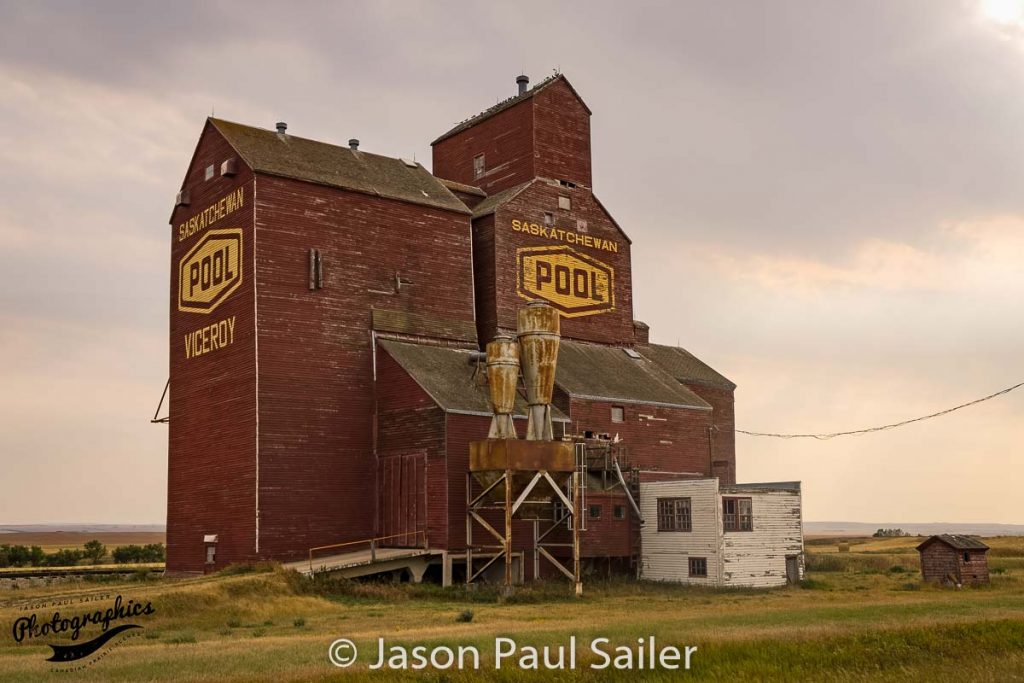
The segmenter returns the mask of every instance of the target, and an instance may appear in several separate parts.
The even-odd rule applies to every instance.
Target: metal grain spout
[[[542,302],[534,301],[518,311],[518,338],[520,350],[520,359],[529,408],[527,440],[554,440],[551,416],[551,407],[560,337],[560,320],[558,310]]]
[[[488,439],[518,439],[512,416],[514,408],[520,369],[519,354],[519,346],[513,338],[508,336],[499,336],[487,344],[487,374],[491,407],[493,413]]]

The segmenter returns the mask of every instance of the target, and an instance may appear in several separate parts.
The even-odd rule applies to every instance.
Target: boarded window
[[[624,422],[624,408],[620,406],[613,406],[611,409],[611,421],[614,423],[620,423]]]
[[[688,532],[692,531],[691,514],[691,498],[657,498],[658,522],[658,532]]]
[[[688,573],[690,577],[707,577],[707,558],[691,557],[688,563]]]
[[[485,169],[485,158],[484,154],[479,154],[474,157],[473,162],[473,170],[474,178],[479,178],[484,175]]]
[[[571,201],[570,197],[564,196],[559,196],[558,203],[559,209],[567,210],[571,210]]]
[[[545,226],[552,226],[555,224],[554,215],[548,211],[543,214],[543,222]]]
[[[215,173],[215,166],[212,164],[205,167],[204,180],[209,180],[213,178]]]
[[[216,545],[207,545],[206,550],[206,564],[215,564],[216,549]]]
[[[723,498],[723,526],[725,531],[753,531],[752,518],[752,502],[751,498]]]

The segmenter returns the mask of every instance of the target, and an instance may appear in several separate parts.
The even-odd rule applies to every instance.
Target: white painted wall
[[[786,568],[786,556],[800,555],[803,551],[803,542],[800,491],[784,489],[745,488],[741,486],[724,487],[719,493],[719,500],[724,496],[751,497],[753,516],[753,532],[722,532],[723,585],[755,587],[767,587],[785,585],[787,581]]]
[[[720,532],[720,505],[718,501],[718,478],[641,483],[640,506],[645,524],[641,532],[642,554],[642,576],[647,579],[709,585],[719,585],[721,581]],[[657,499],[665,497],[691,497],[692,532],[657,532]],[[688,560],[690,556],[707,558],[708,578],[695,578],[688,575]]]
[[[642,575],[645,579],[708,585],[762,587],[778,586],[787,583],[786,557],[803,553],[801,498],[799,489],[743,485],[721,487],[717,478],[642,483],[640,489],[640,506],[646,523],[641,532],[642,552]],[[657,527],[657,499],[664,497],[689,497],[691,501],[692,532],[658,532]],[[752,501],[753,532],[723,532],[722,496],[750,497]],[[688,572],[689,557],[706,557],[708,566],[708,578],[689,577]]]

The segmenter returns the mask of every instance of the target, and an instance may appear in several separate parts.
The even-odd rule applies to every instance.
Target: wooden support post
[[[505,592],[511,594],[513,584],[512,563],[512,526],[513,504],[513,482],[512,471],[506,468],[505,477],[505,530],[504,543],[505,565]]]
[[[470,511],[472,503],[472,496],[471,492],[472,486],[472,474],[467,472],[466,487],[466,503],[467,507],[466,522],[466,585],[470,584],[472,579],[472,517]]]
[[[578,597],[582,596],[582,589],[580,559],[580,525],[581,505],[580,486],[585,484],[585,482],[581,482],[579,468],[572,473],[573,499],[572,533],[573,537],[573,558],[574,566],[573,570],[574,578],[575,595]]]

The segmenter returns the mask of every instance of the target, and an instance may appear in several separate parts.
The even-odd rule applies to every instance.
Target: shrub
[[[237,618],[232,618],[226,622],[227,627],[234,629],[235,628],[239,628],[241,625],[241,620]]]
[[[92,561],[93,564],[99,564],[107,552],[106,547],[102,542],[94,539],[84,544],[84,556]]]
[[[306,620],[302,617],[298,617],[293,620],[293,626],[297,628],[303,628],[306,624]]]
[[[455,621],[459,623],[467,623],[472,622],[474,616],[474,612],[469,609],[463,611],[457,615]]]

